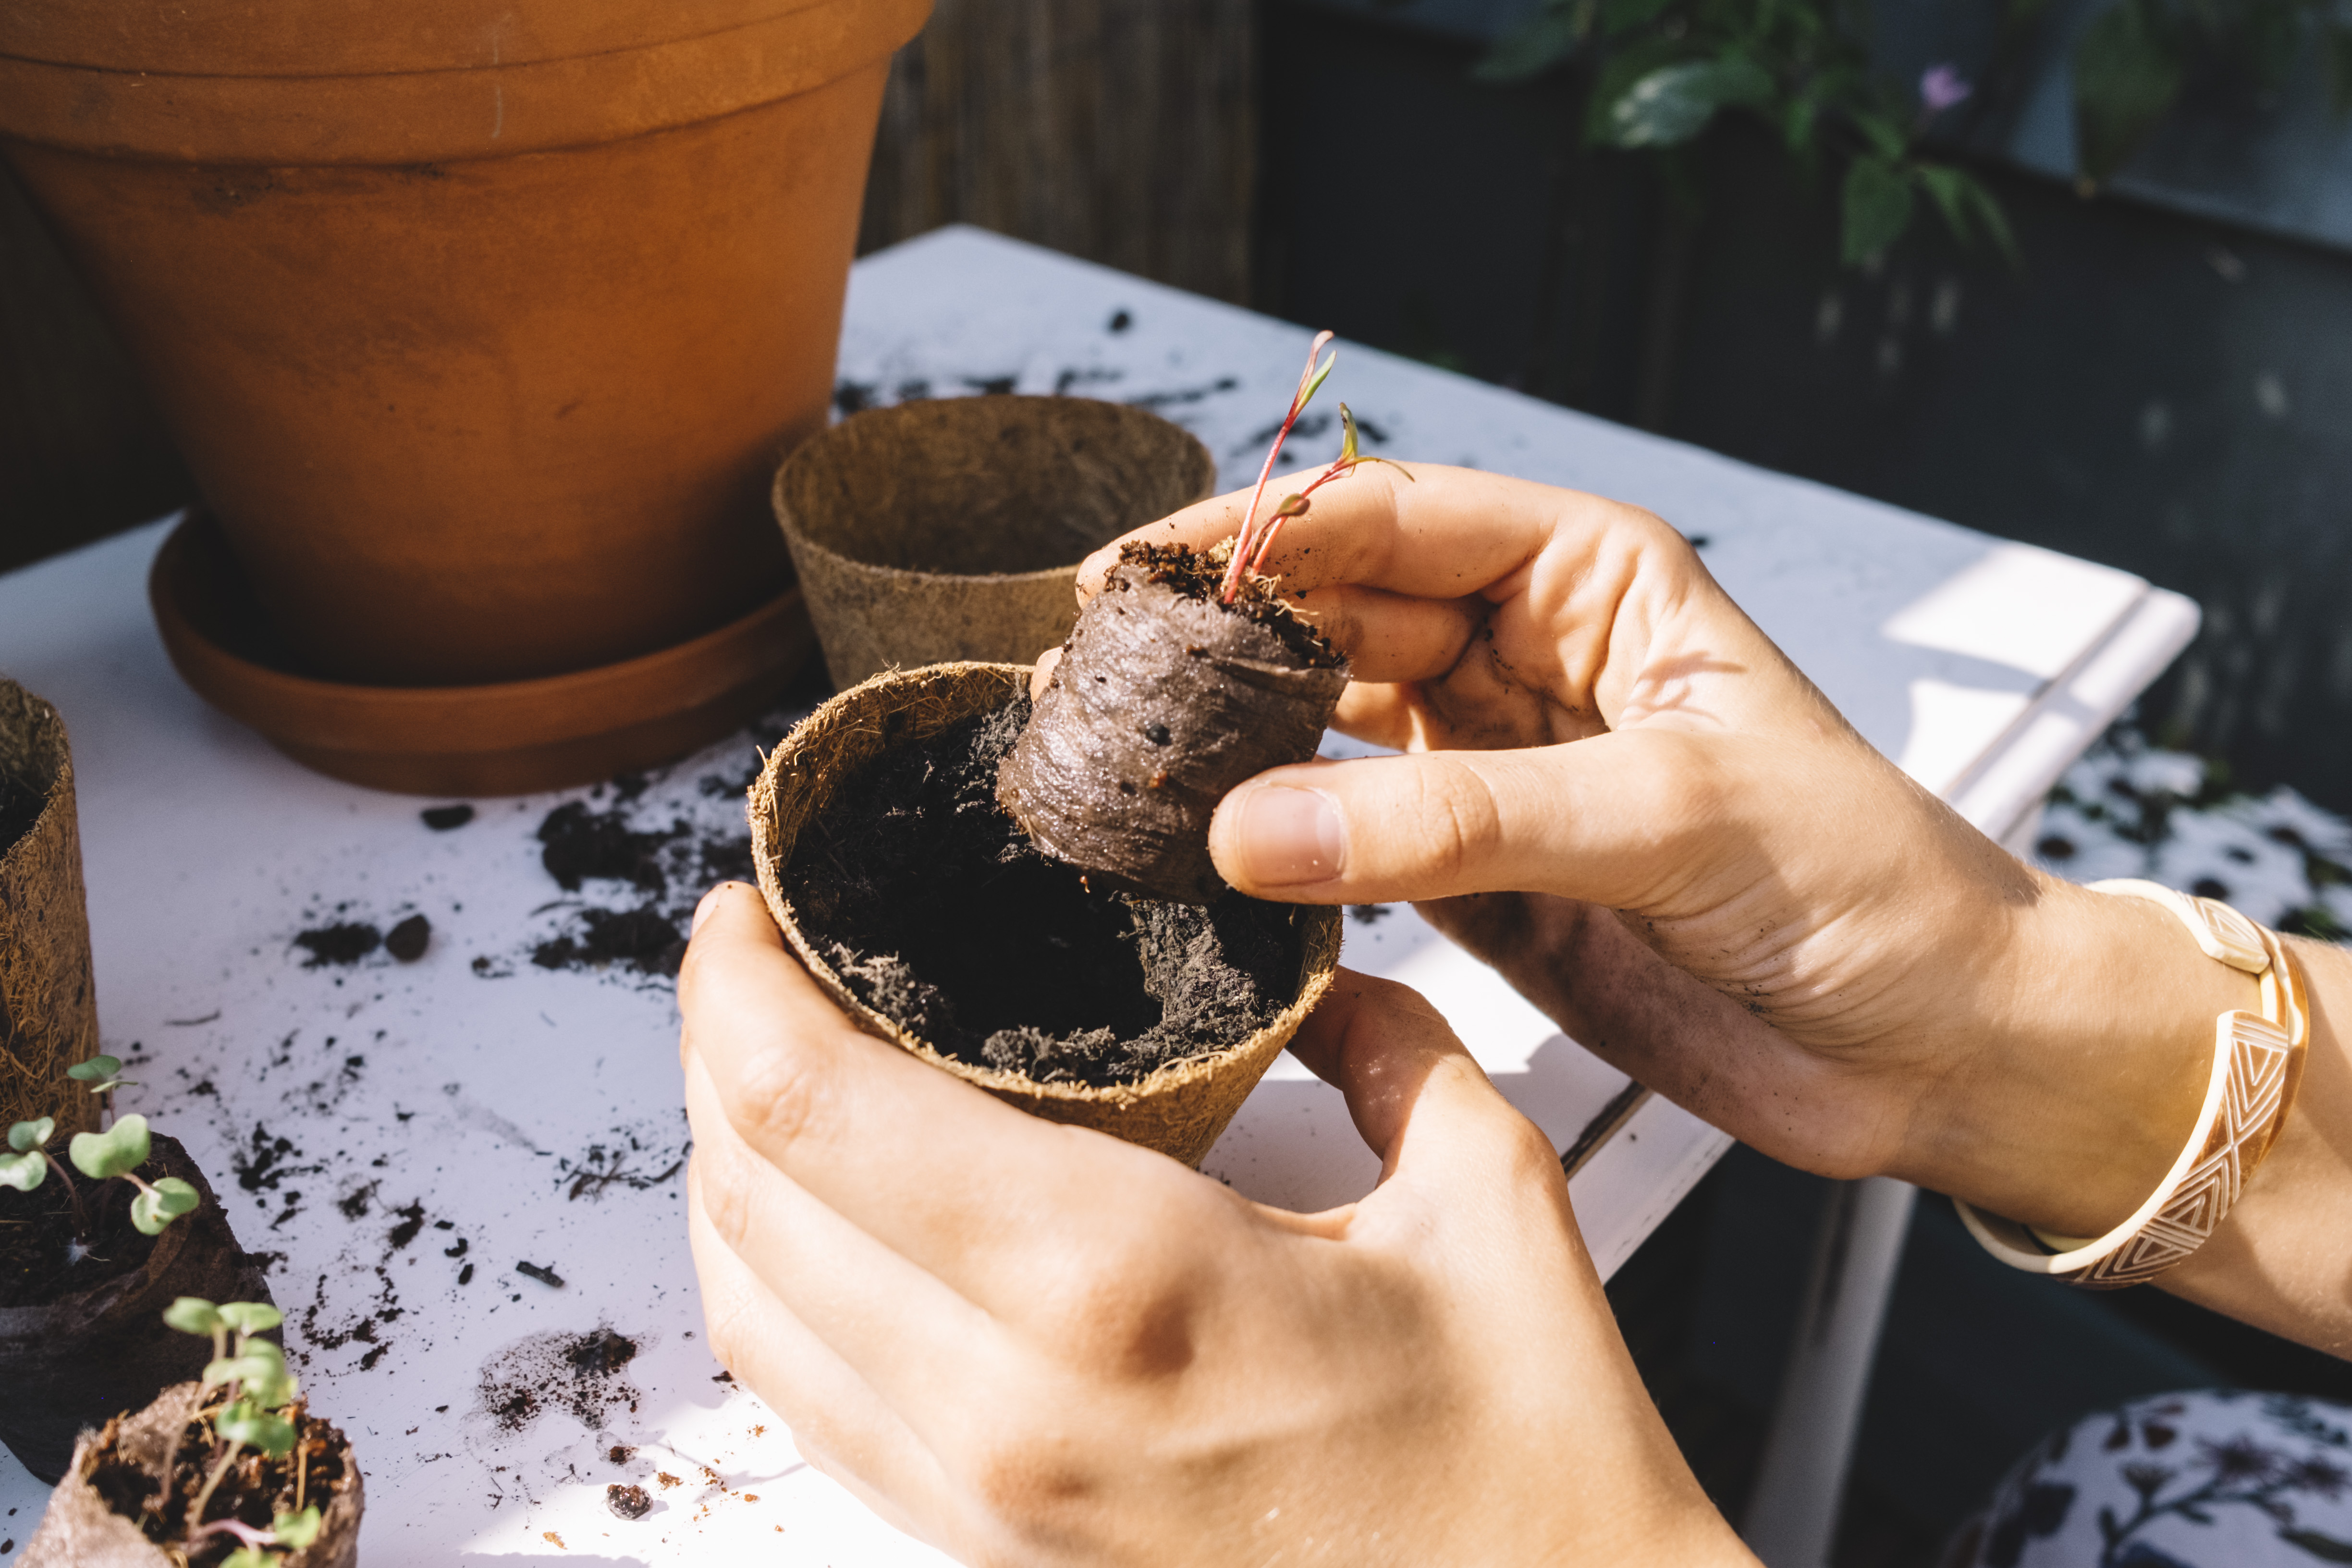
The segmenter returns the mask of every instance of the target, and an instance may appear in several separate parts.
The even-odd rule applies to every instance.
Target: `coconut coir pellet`
[[[997,770],[1030,716],[1027,698],[885,753],[841,784],[829,805],[801,832],[783,880],[803,931],[860,1000],[951,1057],[1042,1080],[1106,1085],[1137,1079],[1166,1064],[1231,1046],[1271,1021],[1289,1000],[1301,956],[1291,909],[1230,894],[1206,906],[1156,902],[1089,888],[1079,870],[1040,854],[995,801]]]

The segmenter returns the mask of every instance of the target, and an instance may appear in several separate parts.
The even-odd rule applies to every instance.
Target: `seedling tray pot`
[[[161,1316],[175,1298],[190,1295],[212,1301],[271,1300],[261,1267],[238,1247],[216,1195],[178,1141],[157,1133],[142,1177],[176,1176],[196,1187],[202,1200],[194,1210],[163,1228],[144,1268],[45,1303],[0,1310],[0,1440],[39,1479],[53,1483],[65,1474],[80,1432],[147,1405],[170,1384],[200,1375],[212,1352],[209,1341],[168,1330]]]
[[[184,521],[163,545],[150,575],[150,597],[166,650],[183,679],[216,709],[255,728],[289,756],[325,774],[375,788],[437,797],[519,794],[585,784],[669,761],[738,730],[773,704],[814,648],[797,586],[713,632],[640,658],[545,679],[467,686],[385,687],[334,681],[306,672],[291,651],[273,637],[227,542],[210,520],[199,513]]]
[[[1293,1000],[1266,1026],[1223,1049],[1165,1066],[1135,1082],[1105,1086],[1034,1080],[1022,1074],[980,1066],[950,1057],[860,1001],[805,933],[785,892],[785,875],[798,835],[865,764],[889,749],[928,738],[959,721],[1000,708],[1025,690],[1029,668],[1003,663],[957,662],[878,675],[835,697],[798,725],[772,755],[751,790],[749,811],[759,884],[772,914],[803,964],[848,1015],[868,1031],[1034,1115],[1112,1134],[1196,1166],[1331,982],[1340,946],[1340,914],[1335,907],[1301,910],[1301,954]]]
[[[801,447],[778,470],[772,498],[835,686],[845,689],[884,669],[950,661],[1026,661],[1063,640],[1076,616],[1076,569],[1097,547],[1212,493],[1214,458],[1190,432],[1145,409],[1079,397],[1001,395],[919,401],[856,414]]]
[[[0,678],[0,1125],[51,1116],[61,1134],[97,1130],[97,1100],[65,1076],[66,1068],[100,1053],[100,1043],[72,766],[66,728],[56,709],[15,683]]]
[[[16,1568],[171,1568],[173,1560],[129,1519],[114,1511],[88,1479],[109,1450],[160,1479],[175,1438],[200,1409],[203,1391],[192,1381],[167,1388],[144,1408],[84,1436],[75,1447],[68,1470],[58,1485]],[[330,1427],[332,1440],[341,1448],[345,1480],[326,1498],[309,1497],[321,1504],[321,1530],[312,1545],[280,1559],[280,1568],[356,1568],[358,1538],[364,1500],[362,1473],[341,1430]],[[157,1332],[172,1334],[158,1322]]]

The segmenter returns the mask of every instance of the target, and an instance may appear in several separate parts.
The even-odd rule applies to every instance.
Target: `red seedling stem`
[[[1288,409],[1262,467],[1241,531],[1235,539],[1233,556],[1222,585],[1221,602],[1233,603],[1252,563],[1253,547],[1256,542],[1256,512],[1279,453],[1316,388],[1336,362],[1336,351],[1318,370],[1318,359],[1336,334],[1328,331],[1318,332],[1311,342],[1306,366]]]

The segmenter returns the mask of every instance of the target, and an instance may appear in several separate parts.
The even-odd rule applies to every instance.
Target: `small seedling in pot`
[[[192,1547],[209,1534],[231,1534],[241,1542],[219,1568],[270,1568],[311,1544],[321,1529],[321,1510],[307,1500],[307,1456],[301,1450],[297,1383],[286,1366],[281,1347],[259,1335],[282,1324],[283,1313],[269,1304],[247,1302],[215,1303],[183,1296],[163,1314],[166,1324],[184,1332],[211,1336],[215,1354],[201,1378],[205,1390],[219,1389],[217,1400],[199,1409],[198,1418],[209,1422],[215,1443],[205,1479],[188,1510],[185,1543]],[[203,1518],[219,1485],[247,1447],[277,1461],[295,1457],[295,1509],[277,1515],[267,1531],[230,1518],[205,1523]]]
[[[67,1153],[72,1166],[91,1181],[126,1180],[139,1190],[130,1207],[132,1224],[142,1235],[159,1236],[173,1219],[194,1210],[200,1200],[194,1186],[182,1179],[167,1176],[148,1184],[134,1173],[150,1159],[152,1140],[144,1116],[131,1114],[116,1118],[105,1131],[73,1134]],[[89,1231],[89,1215],[80,1189],[47,1147],[56,1132],[54,1119],[46,1117],[11,1124],[7,1133],[8,1152],[0,1155],[0,1185],[29,1194],[42,1186],[53,1170],[63,1184],[86,1255]],[[121,1061],[101,1055],[68,1069],[68,1075],[101,1094],[127,1081],[120,1077]]]
[[[998,799],[1042,852],[1086,871],[1092,885],[1167,900],[1210,905],[1228,890],[1207,852],[1207,826],[1220,799],[1244,780],[1269,768],[1310,760],[1349,678],[1347,658],[1318,633],[1265,571],[1285,522],[1309,511],[1314,492],[1368,462],[1352,412],[1342,404],[1343,448],[1336,459],[1261,517],[1260,507],[1283,446],[1337,361],[1327,331],[1317,335],[1235,538],[1207,550],[1130,542],[1078,617],[1026,728],[998,772]]]

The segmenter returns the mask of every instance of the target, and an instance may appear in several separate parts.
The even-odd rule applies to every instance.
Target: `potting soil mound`
[[[1295,908],[1230,894],[1207,906],[1159,902],[1089,889],[1078,869],[1041,855],[995,801],[996,772],[1028,720],[1026,697],[879,757],[839,785],[830,805],[802,830],[785,874],[785,890],[806,937],[860,1000],[948,1056],[1045,1081],[1107,1085],[1135,1080],[1165,1065],[1234,1046],[1272,1021],[1294,997],[1302,949]]]

